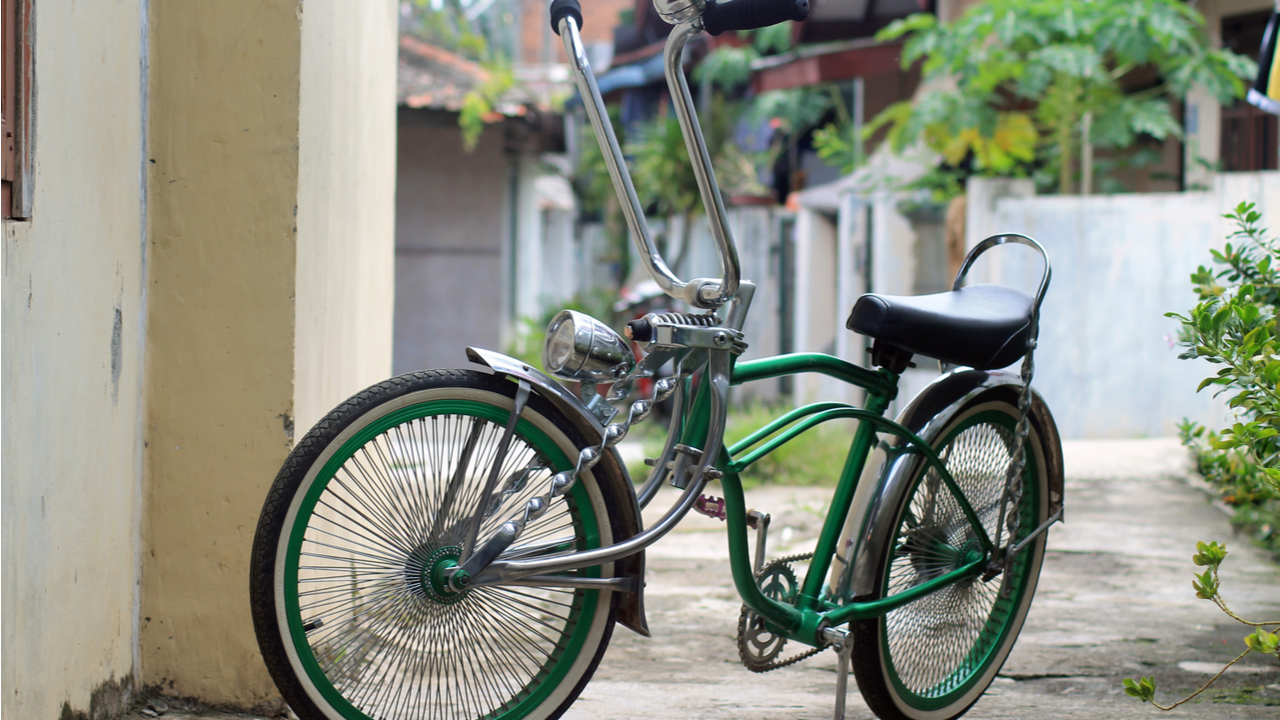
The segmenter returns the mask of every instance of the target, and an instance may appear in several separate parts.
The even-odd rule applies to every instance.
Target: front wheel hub
[[[458,568],[461,550],[458,546],[442,546],[429,553],[424,559],[421,568],[420,586],[428,598],[440,604],[452,604],[461,600],[467,592],[465,586],[470,580],[470,576]],[[456,591],[450,583],[450,576],[456,574],[455,584],[464,587]]]

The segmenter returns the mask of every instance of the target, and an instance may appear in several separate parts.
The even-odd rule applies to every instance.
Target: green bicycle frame
[[[810,646],[823,645],[822,630],[856,620],[877,617],[953,583],[979,575],[987,565],[994,547],[979,519],[934,448],[914,433],[883,415],[897,394],[899,375],[886,369],[869,370],[832,356],[818,353],[799,353],[733,363],[731,385],[809,372],[820,373],[867,390],[865,409],[837,402],[820,402],[800,407],[779,417],[722,452],[715,467],[724,475],[721,479],[727,517],[731,568],[736,588],[745,605],[763,617],[770,630]],[[884,432],[906,439],[906,452],[919,452],[941,477],[975,532],[982,552],[966,555],[957,569],[891,596],[872,602],[838,603],[824,597],[822,591],[841,531],[878,432]],[[797,436],[830,419],[858,419],[858,425],[808,570],[793,606],[765,597],[756,583],[749,546],[744,493],[739,473]],[[710,399],[704,383],[699,385],[680,431],[681,441],[693,445],[705,437],[708,430]]]

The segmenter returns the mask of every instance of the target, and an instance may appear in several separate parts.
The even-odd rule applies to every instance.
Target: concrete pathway
[[[1196,540],[1225,540],[1231,553],[1223,567],[1223,593],[1234,609],[1246,617],[1280,619],[1280,570],[1245,541],[1233,539],[1226,516],[1190,483],[1186,454],[1174,440],[1072,442],[1067,444],[1067,523],[1053,528],[1038,592],[1020,639],[996,682],[966,718],[1083,718],[1115,720],[1164,717],[1217,719],[1280,718],[1280,665],[1253,654],[1197,701],[1166,715],[1121,693],[1123,676],[1155,675],[1163,702],[1186,695],[1241,650],[1246,630],[1192,594],[1190,560]],[[630,719],[817,720],[831,717],[835,684],[835,656],[830,652],[767,674],[753,674],[739,664],[734,638],[740,605],[732,589],[722,524],[696,515],[649,551],[646,603],[653,639],[640,638],[619,626],[601,666],[565,720]],[[830,491],[823,488],[771,488],[750,492],[747,504],[773,514],[771,557],[803,552],[812,547]],[[850,682],[848,718],[873,718]],[[657,498],[650,507],[660,515],[669,504],[669,495]],[[194,717],[173,709],[165,717]]]
[[[1191,558],[1196,540],[1225,540],[1231,553],[1223,567],[1224,596],[1244,617],[1280,618],[1280,570],[1245,541],[1233,541],[1226,515],[1208,503],[1206,494],[1188,484],[1188,458],[1176,440],[1072,442],[1067,444],[1067,523],[1053,528],[1037,595],[1019,641],[996,682],[966,718],[1155,718],[1164,714],[1121,693],[1123,676],[1154,675],[1166,705],[1173,691],[1191,691],[1242,649],[1245,630],[1191,591]],[[718,521],[697,516],[650,550],[647,596],[651,641],[620,629],[597,674],[566,719],[830,719],[834,700],[835,655],[830,652],[767,674],[753,674],[740,665],[734,643],[739,604],[729,582],[725,537]],[[1206,696],[1251,703],[1197,702],[1177,709],[1172,718],[1280,718],[1280,665],[1254,654],[1240,672],[1225,677]],[[811,488],[762,488],[750,493],[747,504],[774,514],[774,556],[804,552],[812,547],[830,491]],[[874,718],[851,685],[847,714],[851,718]],[[666,507],[661,496],[650,506],[660,512]]]

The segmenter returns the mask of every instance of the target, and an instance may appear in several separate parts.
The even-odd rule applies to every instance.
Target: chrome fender
[[[892,436],[880,443],[868,461],[856,492],[836,558],[831,572],[832,594],[848,599],[865,597],[875,593],[876,562],[890,538],[895,512],[909,488],[913,472],[924,456],[900,452],[908,444],[905,438]],[[896,419],[899,423],[933,445],[942,431],[961,409],[980,396],[988,393],[1015,403],[1023,385],[1020,377],[1014,373],[998,371],[957,370],[940,376],[922,391]],[[1048,475],[1050,517],[1063,506],[1064,471],[1060,437],[1052,416],[1042,397],[1032,389],[1031,411],[1032,429],[1045,440],[1048,456],[1040,459]]]
[[[470,347],[465,349],[469,360],[489,368],[497,374],[527,381],[536,392],[555,406],[574,424],[590,444],[597,446],[601,443],[605,428],[598,418],[586,408],[580,400],[549,376],[519,360],[490,350]],[[605,486],[616,502],[609,504],[610,519],[614,532],[613,542],[618,543],[640,533],[643,528],[640,509],[630,477],[616,447],[606,449],[592,472],[597,482]],[[642,636],[649,637],[643,601],[644,575],[644,550],[617,561],[622,576],[636,579],[636,591],[620,593],[617,616],[618,622]]]

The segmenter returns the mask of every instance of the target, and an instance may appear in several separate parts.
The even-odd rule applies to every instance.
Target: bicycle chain
[[[752,672],[763,673],[789,666],[811,657],[828,647],[824,644],[782,661],[773,661],[761,662],[752,657],[746,637],[748,623],[758,615],[744,605],[739,617],[737,640],[740,659],[746,668]],[[757,582],[777,567],[785,567],[789,570],[789,563],[808,560],[813,557],[814,553],[804,553],[776,559],[766,564],[755,576]],[[783,638],[783,645],[787,641]]]
[[[1034,351],[1037,345],[1034,327],[1021,368],[1022,387],[1018,398],[1019,419],[1015,426],[1014,439],[1015,445],[1006,480],[996,531],[995,546],[999,550],[1002,531],[1007,527],[1008,533],[1007,548],[1003,561],[1000,596],[1007,597],[1009,590],[1009,575],[1013,565],[1014,553],[1008,551],[1016,544],[1020,527],[1020,512],[1017,511],[1021,503],[1022,489],[1020,480],[1025,464],[1025,448],[1030,429],[1031,381],[1034,374]],[[1006,518],[1006,508],[1011,511]]]

